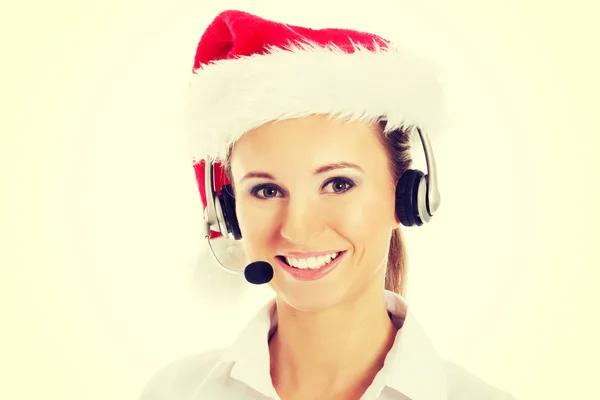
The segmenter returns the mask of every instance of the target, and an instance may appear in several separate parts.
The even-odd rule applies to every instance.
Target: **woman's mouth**
[[[290,257],[280,256],[276,256],[279,265],[287,272],[297,279],[302,280],[312,280],[319,279],[331,272],[343,259],[346,251],[340,251],[316,257],[301,258],[301,259]]]
[[[336,252],[316,257],[300,258],[302,259],[292,257],[278,256],[284,262],[289,266],[300,269],[318,269],[323,267],[328,264],[339,256],[342,252]]]

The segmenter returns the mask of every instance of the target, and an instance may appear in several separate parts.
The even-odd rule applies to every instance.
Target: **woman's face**
[[[250,262],[260,260],[269,262],[274,268],[274,276],[270,284],[280,298],[298,310],[316,310],[330,307],[354,296],[371,284],[383,285],[383,281],[374,282],[374,277],[384,277],[391,231],[400,224],[395,218],[395,186],[389,170],[387,153],[378,139],[379,132],[376,124],[330,120],[325,116],[311,116],[304,118],[287,120],[266,124],[248,133],[237,141],[231,155],[231,169],[235,191],[237,215],[243,237],[243,245]],[[327,253],[343,252],[330,261],[328,256],[307,259],[310,252]],[[293,259],[281,258],[295,252]]]

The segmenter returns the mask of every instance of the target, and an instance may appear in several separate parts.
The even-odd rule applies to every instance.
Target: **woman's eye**
[[[337,177],[339,178],[334,178],[328,182],[326,183],[325,187],[331,186],[332,189],[334,193],[341,193],[345,192],[349,190],[355,186],[355,183],[351,180],[347,178],[341,178]]]
[[[252,195],[256,197],[265,199],[268,198],[272,198],[277,197],[278,189],[272,186],[262,185],[255,187],[252,191]]]
[[[353,180],[346,178],[338,177],[330,180],[324,184],[323,188],[332,188],[326,191],[326,192],[338,194],[346,192],[351,189],[356,185]],[[276,186],[270,185],[258,185],[251,190],[251,195],[260,199],[266,199],[273,198],[282,197],[282,192]]]

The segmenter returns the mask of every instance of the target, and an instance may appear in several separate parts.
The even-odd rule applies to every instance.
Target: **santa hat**
[[[228,10],[218,15],[202,35],[195,54],[191,86],[188,93],[186,122],[189,130],[189,142],[203,205],[206,207],[203,159],[207,156],[217,160],[224,160],[228,148],[245,133],[268,122],[317,114],[325,114],[335,118],[368,122],[386,120],[385,132],[403,127],[418,126],[429,132],[436,131],[443,112],[442,90],[438,77],[431,64],[409,52],[400,49],[387,40],[373,34],[347,29],[313,29],[269,20],[242,11]],[[227,238],[219,238],[221,233],[211,232],[211,242],[218,248],[240,254],[241,243]],[[217,190],[229,181],[219,164],[215,169]]]

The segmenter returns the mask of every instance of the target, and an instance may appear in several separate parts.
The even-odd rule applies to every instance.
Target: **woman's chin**
[[[339,284],[336,288],[314,287],[287,287],[277,291],[277,297],[284,302],[290,307],[298,311],[305,312],[316,312],[325,310],[333,307],[342,302],[346,296],[347,292]]]

